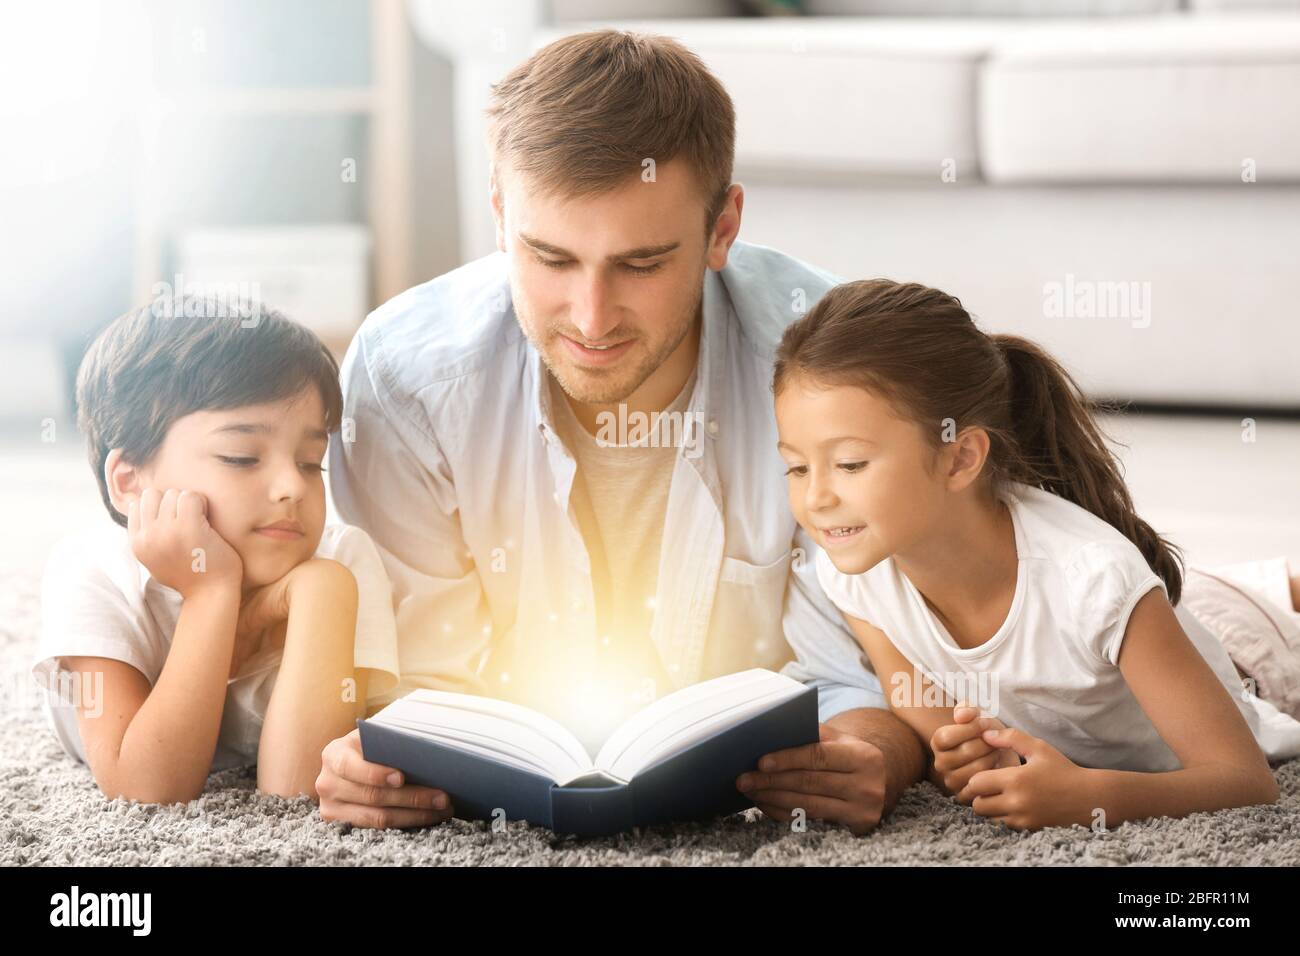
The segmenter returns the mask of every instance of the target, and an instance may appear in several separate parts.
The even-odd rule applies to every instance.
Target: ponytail
[[[883,394],[920,423],[936,447],[941,443],[944,422],[984,428],[991,441],[986,465],[991,485],[1014,480],[1051,492],[1082,507],[1111,525],[1137,546],[1154,572],[1164,581],[1172,605],[1181,597],[1183,572],[1180,553],[1135,513],[1121,470],[1078,387],[1064,368],[1034,342],[1013,335],[988,335],[978,328],[958,298],[919,284],[873,279],[844,283],[828,291],[807,315],[787,327],[775,356],[772,386],[778,394],[784,381],[798,372],[826,382],[862,387]]]
[[[989,335],[1006,363],[1010,393],[1009,417],[1013,439],[999,457],[1007,478],[1042,488],[1080,506],[1114,526],[1139,548],[1152,570],[1165,582],[1171,605],[1180,599],[1183,575],[1181,553],[1136,514],[1116,456],[1110,450],[1074,380],[1062,366],[1035,343],[1014,335]]]

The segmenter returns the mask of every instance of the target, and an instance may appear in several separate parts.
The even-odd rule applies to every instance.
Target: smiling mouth
[[[836,539],[851,537],[864,529],[866,525],[858,526],[844,526],[822,529],[825,536],[829,538]]]
[[[625,353],[636,340],[630,339],[617,343],[602,345],[589,345],[568,337],[560,335],[566,346],[575,358],[589,360],[597,363],[610,362],[616,357]]]

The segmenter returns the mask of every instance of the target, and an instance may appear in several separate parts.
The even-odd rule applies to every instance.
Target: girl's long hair
[[[1014,481],[1041,488],[1077,504],[1116,528],[1138,547],[1153,571],[1164,581],[1172,605],[1180,599],[1183,574],[1181,553],[1136,514],[1120,468],[1075,381],[1057,361],[1032,341],[1013,335],[989,335],[980,330],[955,296],[917,284],[877,279],[844,283],[825,294],[808,315],[788,326],[777,351],[772,386],[776,394],[793,375],[806,376],[819,384],[860,386],[886,399],[901,414],[920,423],[936,448],[941,447],[945,426],[954,433],[973,425],[985,429],[991,441],[986,470],[993,485]]]

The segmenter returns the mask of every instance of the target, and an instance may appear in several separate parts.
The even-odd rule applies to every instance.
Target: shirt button
[[[710,434],[716,436],[719,432],[719,425],[716,419],[709,421],[707,427]]]

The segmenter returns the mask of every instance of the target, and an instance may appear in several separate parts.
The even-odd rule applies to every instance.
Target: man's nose
[[[587,343],[600,343],[620,322],[613,309],[607,280],[600,274],[583,277],[575,296],[571,317],[576,328]]]

